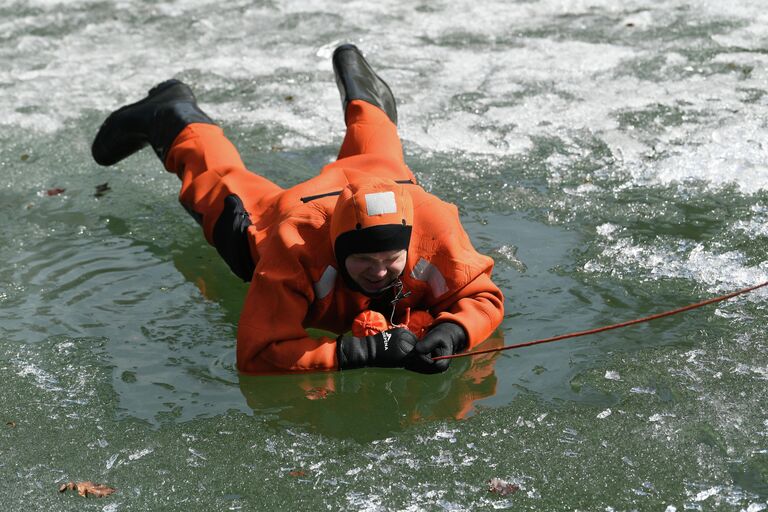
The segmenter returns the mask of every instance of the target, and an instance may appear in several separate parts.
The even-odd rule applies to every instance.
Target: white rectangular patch
[[[372,193],[366,194],[365,197],[367,212],[369,216],[393,213],[396,213],[397,209],[394,192],[388,191],[389,192]]]

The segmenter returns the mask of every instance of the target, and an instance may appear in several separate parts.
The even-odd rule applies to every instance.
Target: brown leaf
[[[76,490],[79,496],[86,497],[90,496],[99,497],[104,497],[113,493],[117,490],[103,484],[99,484],[89,481],[83,481],[81,482],[70,482],[63,484],[59,487],[59,492],[64,492],[67,490]]]
[[[325,399],[333,392],[323,387],[315,387],[310,389],[305,392],[305,397],[309,400],[316,400]]]
[[[6,425],[11,428],[15,428],[17,426],[15,421],[9,421],[5,423],[7,424]]]
[[[54,196],[59,195],[65,192],[66,190],[67,189],[59,188],[51,188],[46,191],[47,196]]]
[[[488,491],[505,496],[509,494],[514,494],[520,489],[518,485],[498,478],[491,478],[488,483]]]
[[[306,476],[306,475],[305,471],[301,470],[293,470],[293,471],[288,472],[289,476],[296,477],[301,477]]]

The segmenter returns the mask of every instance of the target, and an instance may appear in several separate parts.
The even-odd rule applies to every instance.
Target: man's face
[[[346,258],[345,265],[350,276],[365,292],[374,293],[390,285],[403,271],[406,265],[407,255],[407,250],[393,250],[373,253],[354,253]]]

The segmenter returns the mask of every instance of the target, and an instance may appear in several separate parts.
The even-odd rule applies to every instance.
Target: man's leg
[[[207,241],[214,246],[236,275],[245,281],[250,281],[255,265],[255,252],[250,249],[250,242],[255,243],[256,233],[262,230],[270,221],[269,208],[273,201],[283,190],[272,182],[247,170],[235,148],[218,126],[207,124],[191,124],[181,132],[170,147],[164,163],[167,170],[178,175],[182,182],[179,197],[180,202],[201,225]],[[248,230],[254,231],[249,238]]]
[[[346,106],[345,118],[347,129],[339,154],[338,159],[365,154],[375,154],[394,159],[400,162],[404,162],[403,151],[397,128],[383,110],[363,100],[353,100]]]
[[[397,118],[396,103],[390,88],[373,70],[357,47],[349,43],[338,47],[334,52],[332,60],[337,84],[339,89],[345,114],[347,130],[339,155],[339,159],[362,154],[376,154],[403,162],[402,145],[396,128]]]
[[[103,123],[93,142],[92,151],[95,160],[102,165],[111,165],[125,158],[148,144],[152,146],[168,171],[176,173],[183,180],[179,200],[203,227],[205,237],[218,251],[236,275],[247,281],[251,279],[254,264],[247,231],[256,231],[259,224],[267,222],[264,216],[269,199],[280,193],[282,189],[268,180],[247,171],[234,146],[227,140],[222,131],[197,105],[191,90],[184,84],[176,80],[170,80],[152,88],[146,98],[116,110]],[[257,225],[252,228],[251,213]]]

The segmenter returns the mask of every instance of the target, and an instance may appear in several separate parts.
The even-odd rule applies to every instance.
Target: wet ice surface
[[[330,509],[715,510],[764,510],[768,501],[768,436],[765,290],[688,315],[588,339],[509,352],[490,360],[455,362],[447,375],[426,377],[386,371],[360,371],[344,375],[242,379],[235,373],[233,338],[245,288],[233,278],[176,202],[177,184],[146,151],[109,170],[98,169],[87,156],[90,141],[105,113],[172,75],[191,83],[205,109],[223,125],[249,165],[284,186],[308,177],[335,156],[343,125],[329,58],[337,43],[351,40],[362,48],[396,93],[407,160],[425,187],[458,205],[475,246],[496,259],[496,279],[507,295],[504,343],[523,341],[652,314],[768,279],[765,44],[768,34],[763,2],[554,0],[524,2],[352,3],[343,10],[326,1],[268,3],[185,0],[158,3],[37,0],[0,5],[0,165],[6,178],[0,188],[0,210],[6,220],[0,246],[0,404],[0,473],[7,484],[0,509],[280,509],[299,502]],[[118,494],[94,503],[55,493],[58,482],[89,479],[118,487]],[[487,492],[492,477],[519,485],[520,491],[504,496]],[[106,181],[112,191],[95,198],[96,187]]]
[[[516,401],[514,409],[487,410],[463,422],[420,422],[404,432],[363,443],[307,431],[299,426],[276,427],[263,419],[233,413],[193,422],[169,423],[155,431],[136,421],[121,421],[119,430],[114,427],[113,410],[98,407],[109,402],[109,377],[99,361],[101,349],[92,357],[79,357],[67,343],[39,344],[22,356],[33,361],[49,352],[59,354],[52,370],[70,375],[60,383],[71,388],[70,394],[88,388],[77,407],[66,401],[64,390],[48,388],[36,394],[47,401],[45,414],[35,408],[15,428],[4,431],[4,461],[13,463],[21,478],[29,482],[13,499],[75,507],[75,502],[61,502],[47,484],[86,474],[120,486],[114,501],[118,509],[183,504],[197,508],[273,507],[298,500],[333,509],[520,508],[531,510],[573,508],[674,507],[682,509],[756,508],[762,484],[749,472],[761,469],[766,454],[743,446],[744,440],[735,430],[763,437],[767,425],[753,422],[756,415],[727,409],[714,411],[697,378],[703,376],[701,354],[688,354],[682,366],[671,354],[658,354],[621,366],[628,382],[606,380],[593,370],[582,377],[599,391],[615,396],[611,414],[595,420],[594,410],[574,403],[553,407],[528,397]],[[486,484],[492,477],[515,483],[521,490],[507,497],[489,494]],[[755,391],[744,377],[724,376],[723,395],[740,387],[748,396]],[[35,444],[39,438],[56,438],[55,449],[41,462]],[[630,394],[630,388],[652,382],[660,391],[654,396]],[[6,413],[18,415],[25,398],[9,396],[7,389],[2,396],[21,406],[8,408]],[[676,398],[665,396],[665,386],[675,387]],[[21,382],[34,387],[34,377],[25,375]],[[673,369],[688,372],[685,377],[674,375]],[[3,366],[3,378],[11,377]]]

